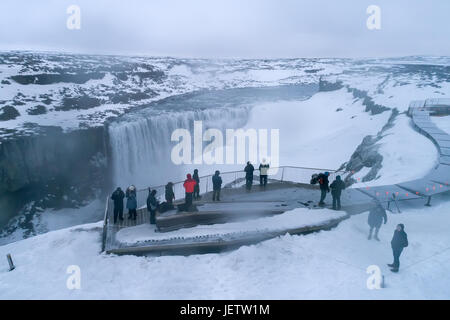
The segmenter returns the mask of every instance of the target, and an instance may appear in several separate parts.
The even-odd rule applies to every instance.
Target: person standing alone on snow
[[[406,232],[404,230],[404,225],[402,224],[398,224],[393,236],[391,243],[391,245],[393,252],[394,261],[392,264],[388,264],[388,266],[392,268],[391,271],[393,272],[397,272],[399,271],[400,263],[399,259],[402,252],[404,248],[408,246],[408,240]]]
[[[113,193],[111,197],[111,198],[114,202],[114,223],[116,223],[118,217],[121,221],[125,220],[123,218],[123,211],[124,207],[123,202],[125,195],[121,188],[119,186]]]
[[[218,171],[216,171],[214,176],[212,177],[213,189],[213,201],[220,201],[220,195],[222,183],[222,179],[220,176],[220,172]]]
[[[259,167],[260,175],[260,186],[264,186],[264,188],[265,188],[267,184],[268,174],[269,167],[270,167],[268,163],[266,163],[266,159],[263,159],[262,162]]]
[[[319,206],[323,206],[325,205],[324,201],[326,197],[327,192],[330,192],[329,183],[328,176],[329,178],[329,172],[327,172],[319,174],[318,179],[319,184],[321,192],[321,197],[319,202]]]
[[[244,170],[246,173],[246,186],[247,190],[251,190],[253,182],[253,176],[254,170],[255,170],[253,165],[248,161],[246,166]]]
[[[184,183],[183,185],[185,189],[185,209],[188,210],[189,210],[192,205],[193,199],[193,195],[195,187],[195,185],[198,183],[192,178],[191,174],[187,174],[187,178]]]
[[[376,206],[371,209],[369,213],[368,219],[368,223],[370,227],[370,231],[369,233],[368,240],[371,240],[372,236],[373,229],[375,229],[374,239],[378,241],[380,241],[378,237],[378,233],[384,219],[384,224],[388,223],[387,222],[387,215],[385,210],[381,204],[377,200],[376,202]]]
[[[342,191],[343,190],[345,189],[345,183],[341,180],[341,176],[338,175],[331,185],[330,184],[332,199],[333,197],[333,210],[341,210],[341,204],[340,199]]]

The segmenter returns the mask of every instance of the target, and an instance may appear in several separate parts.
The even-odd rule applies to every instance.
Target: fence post
[[[283,182],[284,177],[284,173],[285,167],[283,167],[282,170],[281,182]]]
[[[7,258],[9,265],[10,269],[8,270],[11,271],[15,269],[15,266],[14,265],[10,254],[7,254]]]

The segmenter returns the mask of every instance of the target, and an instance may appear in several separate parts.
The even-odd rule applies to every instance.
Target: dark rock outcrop
[[[102,79],[105,75],[105,73],[97,72],[90,73],[66,74],[43,74],[21,75],[15,75],[10,77],[10,79],[22,85],[27,85],[31,84],[44,85],[59,83],[68,83],[83,84],[90,80],[97,80]]]
[[[99,106],[103,103],[100,99],[88,96],[89,95],[81,95],[83,96],[75,97],[64,97],[62,101],[62,105],[58,107],[55,108],[56,111],[66,111],[75,109],[76,110],[84,109],[88,109]]]
[[[27,109],[27,113],[30,115],[38,115],[47,113],[47,108],[45,106],[41,105],[37,105],[37,106]]]
[[[397,109],[393,109],[390,117],[388,121],[377,135],[373,136],[366,136],[352,155],[349,161],[340,168],[352,173],[346,177],[346,184],[351,185],[357,181],[352,177],[358,172],[364,168],[370,168],[370,171],[362,178],[361,182],[365,182],[377,179],[379,171],[382,167],[383,156],[378,152],[379,147],[378,142],[384,137],[384,133],[393,126],[395,120],[399,113]]]
[[[4,106],[4,107],[0,109],[0,121],[3,121],[12,120],[20,116],[20,114],[17,109],[12,106]]]
[[[331,82],[324,80],[321,78],[320,77],[319,84],[319,92],[326,92],[339,90],[343,88],[344,86],[342,82],[341,81]]]

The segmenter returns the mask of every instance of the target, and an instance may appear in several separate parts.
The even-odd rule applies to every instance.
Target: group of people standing
[[[321,193],[319,206],[324,206],[325,202],[326,194],[331,192],[334,210],[341,210],[341,202],[340,200],[342,192],[345,188],[345,183],[338,174],[337,178],[329,185],[330,172],[324,172],[313,176],[311,180],[312,185],[318,183]],[[124,193],[119,186],[114,192],[111,197],[114,203],[114,223],[116,224],[118,220],[123,221],[124,199],[126,198],[126,207],[128,210],[128,219],[132,220],[136,220],[137,212],[137,191],[135,185],[130,185]],[[170,181],[165,187],[165,198],[166,202],[160,204],[156,197],[157,191],[149,189],[149,193],[147,199],[147,209],[150,214],[150,224],[156,224],[156,213],[158,210],[162,212],[169,210],[174,209],[173,201],[175,200],[175,194],[173,188],[174,184]],[[196,168],[193,175],[189,174],[183,184],[185,191],[185,203],[181,207],[183,211],[191,211],[194,200],[201,200],[200,191],[200,177]],[[408,246],[408,240],[403,224],[398,224],[394,233],[391,244],[394,260],[392,264],[388,264],[392,272],[398,272],[400,265],[399,258],[404,248]],[[368,222],[370,228],[368,240],[374,239],[380,241],[378,234],[383,222],[387,224],[387,216],[386,211],[379,201],[375,201],[375,206],[369,211]],[[220,201],[220,197],[222,185],[222,179],[218,169],[212,177],[213,191],[212,201]],[[249,161],[244,169],[246,175],[246,189],[250,191],[253,183],[255,167]],[[259,167],[260,175],[260,186],[265,188],[267,184],[268,171],[271,166],[263,160]]]
[[[187,174],[187,177],[183,184],[185,191],[185,200],[184,208],[187,212],[190,210],[194,200],[201,200],[200,191],[200,178],[198,174],[198,170],[195,168],[193,176],[191,174]],[[220,194],[222,186],[222,179],[220,175],[220,171],[217,170],[212,177],[213,190],[213,194],[212,201],[220,201]]]
[[[337,175],[335,180],[329,185],[329,180],[330,172],[325,172],[317,175],[313,175],[311,180],[311,184],[316,184],[318,182],[321,193],[320,200],[318,204],[320,206],[326,206],[324,201],[326,197],[327,193],[331,192],[332,198],[333,210],[341,210],[341,195],[346,186],[340,175]]]
[[[126,197],[126,207],[128,210],[128,220],[137,220],[137,191],[136,186],[132,185],[127,188],[125,193],[119,186],[112,194],[111,198],[114,204],[113,216],[115,225],[118,221],[124,221],[123,213],[124,211],[124,200]],[[147,209],[150,214],[150,223],[155,225],[156,221],[156,212],[160,206],[159,202],[157,201],[156,196],[157,191],[149,189],[149,193],[147,199]],[[171,203],[174,198],[173,190],[170,188],[171,184],[170,182],[166,187],[172,190],[172,197],[169,197]],[[168,198],[168,193],[170,196],[170,191],[166,190],[166,201]]]
[[[260,187],[264,187],[264,189],[267,185],[268,179],[268,173],[270,166],[266,161],[264,158],[263,160],[259,167],[260,175]],[[244,170],[246,174],[245,180],[246,178],[246,188],[249,192],[252,188],[254,177],[254,173],[255,169],[253,165],[252,165],[250,161],[248,161],[246,166]]]
[[[341,210],[341,202],[340,200],[342,192],[345,188],[345,184],[339,175],[336,178],[329,186],[329,180],[330,172],[325,172],[314,176],[311,180],[312,184],[318,183],[321,191],[321,195],[319,203],[319,206],[324,206],[325,202],[326,194],[331,191],[333,202],[333,210]],[[398,272],[400,265],[400,256],[404,248],[408,246],[408,241],[406,232],[404,230],[404,224],[399,224],[396,228],[391,242],[391,246],[393,253],[394,260],[392,264],[388,264],[392,272]],[[379,201],[375,201],[375,206],[369,211],[368,222],[370,228],[368,240],[374,239],[380,241],[378,234],[381,227],[382,223],[387,224],[387,216],[386,211]]]
[[[114,223],[117,223],[117,220],[123,221],[124,219],[123,214],[124,210],[124,206],[123,201],[125,197],[127,199],[126,203],[126,207],[128,210],[128,219],[136,220],[137,212],[137,191],[135,186],[131,184],[131,186],[127,188],[125,194],[119,186],[113,193],[111,197],[114,203]]]

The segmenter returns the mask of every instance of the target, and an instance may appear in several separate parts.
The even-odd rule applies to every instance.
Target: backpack
[[[313,174],[310,181],[310,184],[314,185],[317,184],[317,183],[319,179],[319,175],[317,174]]]

